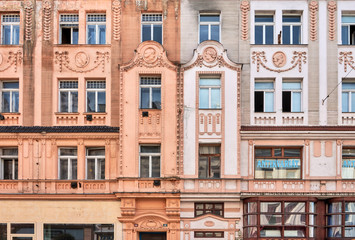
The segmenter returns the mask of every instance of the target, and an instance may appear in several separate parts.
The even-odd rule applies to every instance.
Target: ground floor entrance
[[[166,234],[165,232],[142,232],[140,233],[139,234],[139,240],[165,240],[167,239]]]

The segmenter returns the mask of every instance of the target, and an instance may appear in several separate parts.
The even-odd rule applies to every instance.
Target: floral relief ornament
[[[1,59],[0,63],[0,72],[3,72],[7,70],[12,66],[14,66],[14,72],[17,72],[17,67],[22,61],[22,52],[20,51],[15,52],[11,51],[9,51],[8,57],[6,62],[7,64],[7,66],[3,67],[1,67],[4,63],[3,62],[3,57],[0,53],[0,59]]]
[[[306,52],[299,52],[295,51],[294,50],[292,59],[290,63],[292,64],[289,68],[283,69],[274,69],[266,65],[267,61],[264,51],[256,52],[258,51],[253,51],[252,54],[252,63],[257,65],[257,72],[259,72],[261,66],[267,70],[278,73],[290,71],[291,70],[298,66],[298,71],[302,73],[302,64],[306,64]],[[273,62],[276,66],[276,64],[280,64],[281,61],[277,58],[275,60],[273,55]],[[286,60],[286,54],[285,56],[285,62]]]
[[[350,51],[348,52],[340,52],[339,55],[340,55],[339,58],[339,64],[344,64],[344,72],[347,72],[347,66],[348,66],[354,70],[355,70],[354,59],[353,55],[352,57],[352,52]]]

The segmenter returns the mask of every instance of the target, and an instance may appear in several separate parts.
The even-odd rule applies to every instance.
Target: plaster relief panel
[[[199,113],[199,133],[201,138],[216,137],[221,135],[222,125],[222,112],[220,111],[216,111],[200,110]]]
[[[161,124],[161,120],[162,114],[160,110],[155,110],[157,111],[151,110],[140,110],[139,119],[139,137],[160,137],[161,135],[161,129],[162,125]],[[144,116],[146,115],[146,112],[148,116]]]
[[[10,48],[5,48],[7,49],[1,49],[0,52],[0,71],[1,73],[5,72],[14,73],[18,72],[20,66],[22,66],[23,57],[22,52],[18,49],[14,48],[10,50],[7,50]]]

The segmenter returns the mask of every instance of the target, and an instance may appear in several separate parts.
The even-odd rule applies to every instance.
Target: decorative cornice
[[[0,72],[3,72],[7,70],[13,65],[14,65],[14,72],[17,72],[17,67],[22,61],[22,53],[19,49],[17,52],[9,51],[8,58],[6,62],[8,65],[3,68],[0,68]],[[1,67],[3,60],[3,56],[0,52],[0,67]]]
[[[63,66],[67,69],[73,72],[80,73],[86,73],[94,70],[100,66],[101,64],[102,68],[102,72],[106,71],[105,70],[105,66],[106,62],[109,62],[109,52],[96,52],[96,61],[95,59],[94,64],[91,68],[84,70],[80,70],[72,67],[70,63],[69,56],[69,52],[67,51],[56,51],[55,54],[55,63],[59,65],[59,71],[62,72],[63,70]],[[77,67],[83,68],[87,66],[89,62],[89,57],[83,52],[78,52],[75,57],[76,61],[75,63]],[[79,53],[81,58],[82,55],[87,60],[78,60]]]
[[[316,41],[317,39],[317,18],[318,6],[318,2],[314,0],[309,3],[310,17],[310,40],[312,41]]]
[[[245,0],[243,0],[240,5],[241,11],[241,36],[242,40],[246,40],[248,39],[249,29],[249,16],[250,6],[249,1]]]
[[[335,1],[332,1],[328,2],[328,15],[329,33],[329,40],[333,41],[334,39],[335,41],[336,31],[336,13],[337,5]]]
[[[266,67],[267,60],[264,51],[256,52],[258,51],[253,51],[252,54],[252,63],[257,65],[257,71],[258,73],[260,69],[260,65],[267,70],[278,73],[290,71],[291,70],[298,66],[298,71],[302,73],[302,64],[306,64],[306,52],[298,51],[300,52],[295,51],[293,52],[293,56],[291,62],[292,65],[288,68],[284,69],[274,69],[267,66]],[[286,59],[283,60],[286,61]]]
[[[344,64],[344,72],[347,72],[347,66],[348,66],[354,70],[355,70],[354,59],[354,57],[352,55],[352,51],[348,51],[350,52],[340,52],[339,55],[339,64]]]
[[[113,39],[117,41],[119,41],[121,38],[121,1],[119,0],[113,0],[112,4],[113,20]]]
[[[51,27],[52,9],[52,4],[50,0],[45,0],[43,3],[43,40],[46,41],[50,41],[51,39]]]

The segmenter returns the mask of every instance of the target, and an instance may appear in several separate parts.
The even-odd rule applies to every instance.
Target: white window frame
[[[150,40],[154,41],[154,25],[161,25],[162,29],[162,34],[161,39],[162,37],[162,41],[161,45],[163,45],[163,35],[164,31],[163,26],[163,17],[161,13],[145,13],[141,14],[141,42],[143,42],[143,25],[150,25],[151,29],[151,36]],[[143,15],[160,15],[162,21],[143,21]]]
[[[255,80],[254,83],[254,112],[257,113],[268,113],[275,112],[275,88],[276,82],[272,80],[265,80],[267,81],[259,80]],[[255,92],[260,92],[262,91],[263,93],[263,101],[264,103],[263,108],[263,112],[256,112],[255,109]],[[266,103],[265,105],[266,101],[265,94],[267,92],[273,93],[273,111],[265,111]],[[256,83],[273,83],[273,89],[256,89],[255,87]]]
[[[161,145],[149,145],[143,144],[139,146],[139,177],[143,177],[141,175],[141,157],[149,157],[149,178],[152,178],[152,157],[159,157],[160,162],[159,167],[160,177],[161,175]],[[157,147],[160,146],[160,152],[158,153],[142,153],[141,151],[141,147],[144,146],[153,146]]]
[[[10,45],[16,45],[14,42],[14,26],[18,26],[20,27],[20,14],[2,14],[1,17],[1,44],[4,45],[5,45],[4,40],[4,35],[3,26],[10,26]],[[13,16],[17,18],[18,18],[18,22],[5,22],[4,19],[6,17],[10,17],[8,16]],[[20,36],[18,36],[18,43],[20,40]],[[20,29],[19,30],[19,35],[20,33]]]
[[[353,46],[354,44],[355,46],[355,39],[353,40],[353,44],[351,45],[351,38],[352,36],[350,34],[350,26],[354,26],[355,28],[355,22],[353,23],[343,23],[342,21],[342,17],[351,16],[351,17],[355,17],[355,14],[342,14],[341,17],[341,28],[340,32],[341,42],[342,45],[348,45]],[[348,40],[347,38],[348,44],[343,44],[342,33],[342,28],[343,26],[347,26],[348,28]]]
[[[200,76],[199,81],[202,79],[219,79],[220,81],[220,85],[218,86],[213,85],[209,85],[205,86],[206,85],[201,86],[199,82],[199,96],[200,94],[201,89],[208,89],[209,93],[208,94],[209,101],[208,99],[208,107],[207,109],[220,109],[222,108],[221,104],[222,105],[221,101],[222,99],[222,87],[221,89],[222,79],[219,77],[213,77],[209,78],[205,77],[201,77]],[[218,108],[212,108],[212,89],[219,89],[220,95],[219,103],[220,107]],[[201,109],[205,109],[200,107],[200,99],[199,101],[199,108]]]
[[[103,147],[89,147],[87,148],[86,149],[86,164],[85,175],[85,179],[90,180],[105,180],[100,178],[100,174],[101,174],[100,170],[98,166],[99,166],[98,162],[103,159],[105,163],[105,167],[106,165],[106,161],[105,154],[103,155],[98,155],[92,156],[90,155],[89,157],[88,152],[91,150],[104,150],[105,153],[105,148]],[[88,160],[92,160],[94,159],[95,161],[95,178],[93,179],[88,179],[88,173],[87,175],[88,167]],[[105,172],[105,178],[106,176],[106,170]]]
[[[294,93],[300,93],[300,110],[299,112],[302,112],[303,110],[303,96],[302,92],[303,88],[303,85],[301,80],[283,80],[282,83],[300,83],[300,89],[296,89],[284,90],[282,87],[282,92],[287,91],[287,92],[291,92],[291,103],[290,101],[291,107],[291,113],[294,112],[292,113],[298,113],[298,111],[296,112],[295,111],[293,108],[293,103],[292,105],[293,97]]]
[[[293,45],[293,27],[296,26],[300,26],[300,34],[299,39],[300,37],[300,43],[298,44],[302,44],[302,15],[300,14],[290,14],[284,13],[282,16],[282,17],[287,16],[296,16],[300,17],[300,22],[282,22],[282,27],[285,26],[290,26],[290,45]],[[282,37],[281,36],[281,41],[283,41],[283,37]],[[284,34],[282,31],[282,36]],[[283,42],[282,44],[284,44]]]
[[[218,42],[221,42],[222,37],[221,36],[221,14],[219,13],[199,13],[199,27],[198,29],[199,33],[198,35],[199,43],[201,43],[201,39],[200,26],[203,25],[207,25],[208,27],[208,40],[211,40],[211,32],[212,34],[211,27],[213,25],[218,25],[219,27],[219,38]],[[217,22],[201,22],[201,16],[209,16],[207,15],[215,16],[219,15],[219,21]]]
[[[160,88],[160,94],[162,89],[161,86],[161,77],[159,76],[140,76],[139,81],[140,88],[139,89],[140,100],[139,105],[140,105],[140,109],[156,109],[154,108],[153,107],[153,93],[152,89],[155,88]],[[142,108],[141,104],[142,100],[141,91],[142,88],[148,88],[149,90],[149,108]],[[143,85],[142,86],[141,81],[144,78],[149,78],[157,80],[160,79],[160,84],[151,84]],[[161,106],[162,104],[162,97],[160,100]],[[155,108],[157,109],[161,109],[161,107],[159,108]]]
[[[87,22],[86,29],[86,41],[88,45],[89,43],[89,25],[95,25],[95,43],[93,44],[106,44],[106,42],[107,38],[105,36],[105,43],[100,43],[100,37],[99,26],[105,26],[105,35],[107,34],[107,30],[106,23],[107,19],[106,18],[106,14],[102,13],[90,13],[92,14],[87,14],[86,19],[86,24]],[[99,21],[92,21],[94,22],[89,21],[89,16],[94,16],[92,15],[105,16],[105,22]]]
[[[77,150],[77,148],[65,147],[60,147],[58,150],[58,179],[65,180],[75,180],[78,178],[73,179],[72,172],[72,160],[77,160],[77,164],[78,164],[77,155],[61,155],[61,154],[60,150],[64,149]],[[63,179],[61,175],[60,176],[61,168],[60,170],[61,164],[61,160],[68,160],[68,177],[67,179]],[[78,165],[77,166],[78,168]]]
[[[16,174],[16,162],[18,165],[18,154],[16,155],[5,155],[3,154],[3,150],[11,149],[15,149],[19,150],[17,148],[13,148],[9,147],[10,148],[4,148],[0,149],[1,158],[0,167],[1,171],[0,172],[0,179],[4,179],[5,172],[4,165],[4,161],[7,160],[11,160],[12,162],[12,170],[11,168],[13,178],[11,179],[14,180],[19,179],[17,178],[19,177],[15,178]]]
[[[352,103],[351,105],[352,99],[352,93],[355,93],[355,88],[351,89],[343,89],[343,86],[341,90],[341,96],[343,93],[347,93],[348,95],[348,111],[346,112],[343,111],[343,107],[341,103],[341,109],[342,113],[355,113],[355,111],[351,111],[352,107]],[[345,81],[342,83],[351,83],[355,84],[355,82],[353,81]],[[342,97],[341,98],[342,100]]]
[[[262,45],[265,45],[266,43],[266,26],[273,26],[273,44],[275,44],[275,15],[274,13],[262,14],[255,13],[254,18],[254,37],[254,44],[256,44],[255,39],[256,34],[255,27],[258,26],[262,26],[263,28],[263,38]],[[256,22],[255,19],[256,16],[273,16],[273,22]]]
[[[104,92],[106,97],[106,81],[102,80],[87,80],[86,83],[86,112],[90,112],[88,110],[88,102],[87,104],[88,96],[88,92],[94,92],[95,94],[95,111],[93,112],[99,112],[98,97],[98,93],[100,92]],[[102,84],[103,83],[105,84],[105,88],[88,88],[88,83],[90,82],[98,82]],[[106,112],[106,98],[105,99],[105,111],[103,112]]]
[[[58,95],[58,112],[61,112],[61,103],[60,93],[63,92],[68,92],[68,111],[62,113],[76,113],[78,112],[73,112],[72,100],[71,96],[73,91],[74,92],[77,92],[79,94],[78,89],[78,88],[60,88],[60,83],[63,82],[76,82],[78,84],[80,83],[76,80],[72,80],[68,81],[64,80],[60,80],[58,83],[58,90],[59,88]],[[79,85],[77,86],[79,87]],[[78,96],[79,99],[79,95]]]
[[[19,88],[4,88],[4,83],[20,83],[17,81],[9,81],[3,80],[5,81],[1,81],[0,87],[1,95],[0,99],[1,105],[1,112],[5,112],[3,111],[4,109],[2,99],[4,91],[5,92],[10,92],[10,102],[9,113],[17,113],[20,111],[15,112],[13,108],[13,93],[16,92],[17,92],[19,96]],[[19,106],[16,107],[19,109]],[[19,102],[18,103],[19,105]]]
[[[62,29],[65,28],[70,28],[71,30],[71,43],[69,44],[78,44],[79,42],[79,14],[60,14],[59,19],[59,30],[60,28],[59,35],[59,44],[63,44],[62,41]],[[74,24],[77,25],[78,33],[78,43],[73,43],[73,32],[74,26],[62,26],[67,24],[74,25]],[[78,16],[78,21],[61,21],[61,16],[63,16],[66,15]]]

